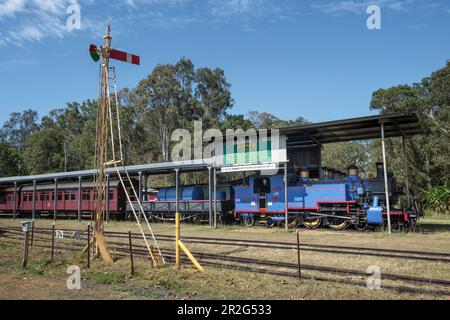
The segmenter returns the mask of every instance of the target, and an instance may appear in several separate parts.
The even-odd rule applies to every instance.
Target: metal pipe
[[[409,177],[408,170],[407,151],[407,139],[404,135],[403,138],[403,151],[404,161],[405,181],[405,186],[406,190],[407,202],[408,209],[412,208],[411,207],[411,198],[409,186]]]
[[[13,217],[14,221],[16,219],[17,209],[17,203],[18,205],[17,198],[17,183],[15,180],[14,184],[14,188],[13,201]]]
[[[138,193],[139,201],[142,201],[142,172],[138,172],[139,180]]]
[[[144,190],[143,201],[148,201],[148,175],[144,175]]]
[[[216,168],[213,169],[214,177],[214,213],[214,227],[216,230],[217,226],[217,173]]]
[[[288,220],[288,165],[289,164],[285,163],[284,168],[284,177],[285,199],[284,203],[285,217],[285,230],[287,230],[289,229]]]
[[[33,195],[32,212],[32,219],[34,222],[36,215],[36,180],[34,180],[33,183]]]
[[[383,160],[384,172],[384,182],[385,186],[386,206],[387,213],[388,229],[388,233],[391,234],[391,229],[390,208],[389,195],[388,182],[387,165],[386,158],[385,137],[384,124],[385,123],[381,122],[381,127],[382,147]]]
[[[175,226],[176,232],[175,239],[176,251],[175,249],[176,257],[176,265],[179,269],[181,266],[180,247],[179,243],[180,241],[180,213],[178,212],[176,212],[175,217]]]
[[[299,279],[301,279],[301,264],[300,247],[300,239],[299,234],[300,230],[297,230],[296,235],[297,233],[297,250],[298,266],[298,271]]]
[[[180,223],[179,202],[179,169],[175,169],[175,174],[176,196],[176,202],[175,223],[175,245],[176,261],[176,265],[179,269],[181,265],[180,250],[179,242],[180,240]]]
[[[138,187],[138,202],[139,204],[142,200],[142,171],[138,172],[138,180],[139,178]],[[142,213],[140,209],[139,211],[139,221],[141,221],[142,217]]]
[[[82,219],[81,212],[81,207],[82,201],[81,203],[82,197],[82,178],[83,177],[79,176],[78,194],[78,221],[81,222],[81,217]]]
[[[208,167],[208,203],[209,221],[209,225],[210,227],[213,226],[212,215],[212,204],[213,206],[212,199],[212,167]]]
[[[54,184],[55,182],[54,189],[54,196],[53,201],[54,201],[53,205],[54,207],[54,221],[56,221],[57,217],[57,209],[58,191],[58,179],[54,179]]]

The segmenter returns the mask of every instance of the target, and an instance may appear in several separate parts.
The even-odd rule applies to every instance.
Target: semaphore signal
[[[91,44],[89,48],[90,55],[94,62],[98,62],[99,61],[102,54],[104,55],[109,52],[109,58],[111,59],[118,60],[123,62],[130,63],[136,65],[140,65],[140,56],[114,49],[109,49],[105,50],[101,45],[99,50],[96,45],[92,44]]]

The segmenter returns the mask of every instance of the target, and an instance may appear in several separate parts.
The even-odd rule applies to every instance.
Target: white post
[[[388,226],[388,233],[391,234],[391,229],[390,208],[389,196],[388,181],[388,176],[387,169],[386,156],[385,139],[384,124],[382,121],[381,126],[382,147],[384,174],[385,191],[386,201],[387,216]]]
[[[213,190],[214,194],[214,227],[216,230],[217,226],[217,175],[216,168],[214,168],[213,171],[214,186]]]
[[[285,199],[284,203],[285,205],[285,230],[289,230],[288,213],[288,165],[289,164],[285,163],[284,170],[284,177]]]

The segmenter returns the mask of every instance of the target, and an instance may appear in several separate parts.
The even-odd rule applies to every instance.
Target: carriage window
[[[71,194],[71,200],[74,201],[76,200],[76,194],[77,193],[73,192]]]
[[[111,200],[109,201],[114,200],[114,191],[110,191],[109,194],[109,200]]]
[[[254,193],[259,193],[257,194],[264,193],[271,193],[271,186],[270,179],[268,178],[256,178],[254,181]]]
[[[28,193],[24,193],[23,200],[24,202],[28,202],[29,200]]]
[[[69,191],[65,191],[64,195],[64,199],[65,201],[69,201],[70,197],[70,195]]]
[[[61,201],[62,201],[63,197],[63,192],[58,192],[58,200]]]
[[[7,202],[7,197],[6,193],[0,193],[0,204],[6,204]]]
[[[90,192],[88,191],[83,191],[82,194],[82,200],[90,200]]]
[[[40,201],[44,201],[44,193],[40,193],[39,195],[39,199]]]

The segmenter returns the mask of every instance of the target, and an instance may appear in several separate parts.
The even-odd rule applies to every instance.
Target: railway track
[[[285,262],[261,260],[251,258],[231,257],[226,255],[203,253],[205,252],[192,252],[203,265],[217,268],[237,270],[298,278],[298,264]],[[442,295],[450,295],[450,281],[439,279],[432,279],[394,274],[383,273],[382,277],[387,280],[404,282],[416,285],[421,285],[445,287],[446,289],[441,289],[415,288],[403,286],[383,286],[383,288],[401,292],[418,293],[428,293]],[[302,265],[302,278],[307,279],[313,279],[317,281],[327,281],[352,284],[366,286],[366,281],[356,281],[353,279],[335,279],[308,274],[304,274],[306,270],[323,274],[334,275],[357,278],[366,278],[368,274],[358,270],[334,268],[311,265]],[[50,248],[48,235],[51,230],[45,229],[35,230],[34,246],[44,248]],[[19,230],[11,230],[0,234],[6,241],[15,244],[20,244],[23,240],[23,236]],[[120,256],[128,256],[128,244],[124,242],[110,241],[109,245],[114,254]],[[79,251],[85,246],[84,242],[70,244],[64,243],[59,243],[55,248],[58,250]],[[134,244],[134,253],[136,256],[148,258],[148,253],[145,246]],[[166,249],[161,249],[166,260],[170,261],[174,261],[174,250]],[[86,240],[87,236],[83,234],[79,240]],[[66,230],[66,232],[81,232],[78,230]]]
[[[341,246],[331,245],[311,244],[301,243],[300,246],[301,251],[318,252],[334,254],[342,254],[379,257],[412,260],[419,260],[446,263],[450,263],[450,253],[416,251],[392,249],[369,248],[365,247]],[[297,244],[286,242],[274,242],[255,240],[227,239],[219,238],[194,237],[183,237],[183,241],[187,243],[195,243],[202,244],[260,248],[288,250],[297,250]],[[105,232],[105,234],[111,237],[122,238],[128,238],[128,233],[122,232]],[[158,241],[171,242],[175,240],[175,236],[156,234]],[[68,232],[78,232],[82,233],[87,231],[72,229],[59,229]],[[1,228],[0,226],[0,230],[22,230],[17,227]],[[45,228],[36,228],[37,231],[51,232],[51,229]],[[135,239],[141,239],[141,235],[133,232],[132,237]]]

